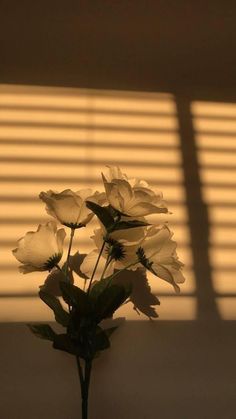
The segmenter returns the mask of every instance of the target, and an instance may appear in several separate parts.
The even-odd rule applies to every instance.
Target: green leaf
[[[129,280],[125,281],[121,284],[112,282],[112,275],[110,276],[102,279],[96,282],[92,287],[89,294],[89,299],[90,299],[95,303],[98,298],[105,290],[114,285],[118,285],[119,287],[123,288],[126,298],[124,299],[126,299],[131,295],[132,291],[132,282]]]
[[[47,324],[29,324],[27,325],[33,334],[42,339],[53,341],[56,335],[53,329]]]
[[[63,298],[67,304],[75,308],[80,315],[86,314],[88,311],[88,297],[86,293],[78,287],[68,282],[66,282],[60,281],[60,286],[62,293]]]
[[[65,327],[67,327],[69,323],[69,315],[63,308],[58,298],[57,298],[51,294],[49,294],[42,290],[40,290],[39,293],[40,298],[53,310],[55,316],[55,320],[60,324]]]
[[[86,205],[99,219],[108,231],[112,227],[114,223],[114,220],[108,209],[109,208],[103,207],[90,201],[86,201]]]
[[[89,295],[89,299],[95,301],[104,290],[111,285],[110,278],[111,277],[107,277],[105,278],[100,280],[95,283],[94,284],[91,289]]]
[[[77,350],[76,346],[67,334],[58,334],[60,335],[55,335],[53,342],[53,348],[61,350],[74,355],[77,355]]]
[[[126,279],[122,285],[124,287],[126,296],[126,300],[132,293],[133,289],[133,285],[131,281],[127,278]],[[119,284],[120,285],[121,287],[121,284]]]
[[[95,306],[95,318],[96,316],[98,322],[105,318],[112,317],[113,313],[118,309],[127,298],[127,294],[125,288],[121,286],[113,284],[108,287],[104,289],[104,290],[98,297]]]
[[[73,283],[73,276],[72,272],[70,268],[70,264],[69,263],[69,267],[67,262],[65,262],[61,268],[62,279],[60,280],[63,282],[68,282]]]
[[[149,223],[137,220],[133,220],[131,221],[121,221],[114,225],[112,231],[122,230],[134,228],[140,227],[144,227],[150,225]]]

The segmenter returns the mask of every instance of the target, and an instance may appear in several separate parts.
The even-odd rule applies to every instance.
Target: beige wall
[[[91,384],[91,419],[212,419],[235,419],[236,403],[235,319],[236,315],[235,256],[236,203],[235,192],[235,97],[235,2],[224,2],[215,0],[168,2],[154,0],[129,2],[125,1],[65,2],[58,0],[36,2],[2,0],[0,17],[1,58],[0,83],[0,192],[0,298],[0,417],[4,419],[75,419],[80,417],[80,408],[78,382],[74,360],[65,354],[53,350],[48,343],[34,338],[23,324],[29,321],[51,319],[50,314],[35,295],[43,278],[41,274],[20,275],[11,253],[17,239],[48,218],[37,196],[41,190],[98,186],[99,173],[107,163],[119,164],[128,175],[145,177],[153,186],[161,189],[173,215],[169,216],[170,227],[174,230],[180,257],[184,261],[186,281],[179,296],[174,295],[170,288],[150,277],[150,284],[161,301],[158,321],[150,322],[126,307],[127,320],[112,338],[113,346],[96,361]],[[75,244],[89,250],[88,236],[84,232]]]
[[[22,322],[53,320],[50,312],[37,297],[38,286],[46,279],[42,273],[20,274],[17,269],[18,264],[11,254],[17,239],[49,218],[38,198],[39,191],[51,189],[61,190],[67,188],[78,189],[89,186],[101,189],[100,173],[107,164],[119,164],[128,175],[143,178],[162,191],[172,214],[151,219],[156,222],[168,221],[178,243],[178,253],[185,266],[186,283],[181,287],[181,294],[177,297],[170,287],[153,277],[149,277],[153,292],[160,297],[159,318],[156,322],[149,322],[144,315],[138,316],[130,304],[119,311],[116,316],[126,316],[127,320],[113,338],[113,346],[95,362],[91,391],[91,418],[179,418],[220,417],[234,418],[234,390],[236,382],[234,371],[234,320],[236,316],[234,268],[235,238],[235,197],[232,192],[235,182],[235,149],[234,139],[236,106],[230,103],[189,101],[169,93],[152,93],[2,85],[0,101],[2,106],[0,138],[1,150],[1,254],[0,267],[2,275],[0,286],[1,301],[0,312],[2,343],[1,369],[4,383],[1,400],[3,416],[10,419],[32,417],[36,419],[42,416],[59,419],[79,417],[79,387],[73,358],[53,350],[50,345],[31,336]],[[93,248],[89,236],[95,226],[95,221],[76,238],[74,248],[86,253]],[[43,405],[37,407],[38,397]],[[187,134],[189,142],[185,143]]]

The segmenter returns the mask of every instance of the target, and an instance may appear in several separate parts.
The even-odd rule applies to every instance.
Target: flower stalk
[[[86,360],[84,366],[84,372],[83,372],[80,361],[80,359],[78,356],[76,357],[78,370],[80,381],[81,396],[82,404],[82,419],[88,419],[88,403],[89,389],[90,381],[92,366],[92,361],[90,360]]]
[[[85,361],[85,374],[83,391],[82,410],[82,417],[83,419],[87,419],[88,417],[88,403],[89,389],[90,379],[91,375],[92,361]]]
[[[183,264],[177,259],[176,244],[172,239],[172,233],[166,225],[153,226],[144,218],[151,214],[169,212],[162,198],[162,193],[153,191],[145,181],[130,179],[116,167],[109,167],[109,173],[103,179],[105,193],[94,192],[89,189],[82,189],[76,192],[69,189],[59,192],[50,191],[40,193],[40,197],[45,204],[47,213],[53,217],[63,225],[70,228],[69,244],[64,263],[59,263],[63,255],[63,245],[66,234],[64,228],[58,229],[55,221],[50,221],[45,224],[39,225],[37,231],[30,231],[18,241],[17,247],[12,253],[21,264],[19,269],[23,274],[35,271],[50,271],[44,285],[40,287],[39,297],[53,312],[56,322],[65,329],[59,333],[47,323],[28,324],[30,329],[37,337],[50,341],[54,348],[70,354],[76,358],[78,372],[80,383],[82,419],[88,419],[88,405],[90,381],[93,361],[100,353],[110,347],[110,335],[118,328],[115,324],[107,328],[105,320],[112,319],[114,314],[123,304],[132,301],[138,314],[138,308],[149,317],[157,317],[157,313],[151,305],[158,305],[160,300],[152,298],[147,313],[134,301],[135,289],[132,295],[133,275],[126,275],[127,270],[135,271],[142,266],[157,277],[171,284],[178,293],[178,283],[185,282],[181,270]],[[95,215],[100,223],[100,228],[95,229],[93,238],[96,248],[86,255],[78,252],[77,265],[69,263],[75,233],[75,229],[85,227]],[[103,258],[102,273],[99,278],[94,279],[101,258]],[[146,281],[142,290],[149,296],[154,297]],[[82,287],[76,285],[74,273],[85,281]],[[123,273],[125,274],[121,281],[113,279]],[[60,273],[53,269],[58,268]]]
[[[109,265],[112,260],[113,259],[109,256],[108,256],[106,261],[104,267],[103,271],[101,275],[101,280],[103,279],[107,269]]]
[[[71,228],[71,231],[69,244],[67,256],[66,263],[66,268],[65,273],[66,271],[66,277],[68,277],[69,268],[69,264],[70,254],[72,246],[75,230],[74,228]]]
[[[104,237],[103,243],[101,247],[100,251],[98,255],[98,257],[93,270],[90,280],[89,285],[87,290],[87,294],[89,294],[91,288],[92,282],[98,266],[100,259],[104,249],[106,243],[106,239]]]

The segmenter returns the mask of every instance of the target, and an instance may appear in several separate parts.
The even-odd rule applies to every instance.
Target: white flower
[[[166,225],[159,228],[155,227],[151,227],[148,231],[147,235],[137,252],[140,262],[155,275],[173,285],[176,292],[180,291],[178,283],[183,283],[185,279],[181,271],[183,265],[178,259],[176,252],[176,247],[177,245],[175,241],[171,240],[172,234],[169,229]]]
[[[69,189],[67,189],[59,193],[51,190],[45,192],[41,192],[39,196],[46,204],[46,211],[55,218],[60,221],[60,223],[71,228],[79,228],[85,226],[92,218],[94,214],[87,208],[85,200],[88,200],[99,204],[103,203],[105,197],[104,193],[95,192],[94,195],[91,189],[85,189],[74,192]]]
[[[120,167],[118,166],[109,166],[108,164],[107,168],[109,169],[106,172],[106,179],[110,182],[114,179],[124,179],[128,181],[129,180],[126,174],[122,173]]]
[[[102,175],[107,198],[108,201],[111,206],[122,214],[135,217],[145,216],[154,213],[166,213],[167,209],[163,200],[163,196],[161,192],[156,193],[151,189],[146,182],[133,179],[129,180],[126,175],[122,173],[118,167],[109,167],[109,172],[107,177]]]
[[[57,230],[56,222],[51,221],[43,225],[39,225],[36,232],[27,232],[25,236],[18,241],[18,247],[12,251],[17,260],[23,264],[19,268],[20,272],[26,273],[36,271],[51,270],[61,259],[63,252],[63,244],[66,233],[64,229]]]
[[[108,256],[108,252],[113,244],[114,240],[114,246],[118,245],[118,249],[114,248],[114,257],[108,267],[106,271],[106,276],[111,275],[115,269],[122,269],[129,265],[129,264],[138,260],[136,253],[137,249],[141,244],[144,239],[145,235],[145,229],[141,227],[131,229],[123,230],[119,230],[114,232],[109,235],[109,239],[105,246],[104,250],[102,254],[103,262]],[[96,248],[87,255],[83,261],[80,268],[83,273],[89,277],[91,277],[92,272],[96,262],[100,250],[103,244],[103,240],[105,231],[102,228],[94,230],[94,235],[90,238],[92,238],[96,246]],[[129,268],[130,269],[137,269],[137,265]],[[117,257],[115,256],[117,251]]]
[[[135,270],[143,266],[150,271],[156,276],[171,284],[174,288],[176,292],[180,291],[178,283],[183,283],[185,280],[181,271],[183,265],[178,259],[176,252],[177,243],[171,240],[172,234],[167,226],[165,225],[158,227],[152,227],[148,229],[141,228],[137,228],[129,230],[122,230],[113,232],[110,237],[122,245],[123,257],[120,251],[121,256],[118,260],[113,259],[109,265],[105,276],[111,275],[115,269],[123,269],[126,267],[131,270]],[[90,277],[94,267],[103,242],[104,232],[100,229],[96,229],[92,238],[96,244],[96,248],[86,256],[81,266],[81,271],[85,274]],[[107,259],[107,252],[105,249],[102,254],[103,259]]]

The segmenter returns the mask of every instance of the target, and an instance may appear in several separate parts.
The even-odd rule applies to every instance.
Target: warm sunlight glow
[[[180,258],[186,265],[186,282],[183,286],[181,295],[177,297],[171,287],[151,276],[150,283],[161,300],[161,306],[158,311],[161,319],[193,320],[196,315],[195,281],[188,222],[188,211],[185,202],[184,178],[175,98],[171,94],[139,93],[62,88],[19,86],[3,85],[1,89],[0,102],[2,110],[0,115],[1,179],[0,205],[1,239],[0,267],[2,280],[0,284],[1,308],[0,321],[13,321],[47,319],[49,312],[36,296],[38,287],[45,280],[45,275],[40,273],[25,275],[20,274],[17,269],[17,262],[10,252],[16,245],[16,240],[30,230],[35,230],[39,223],[49,219],[37,195],[43,190],[53,189],[60,191],[67,188],[76,190],[86,187],[101,188],[100,174],[106,164],[117,164],[130,176],[144,178],[158,189],[162,190],[172,215],[153,217],[156,221],[168,221],[175,233],[174,238],[178,243],[178,253]],[[74,249],[80,246],[82,252],[87,252],[93,248],[89,239],[88,230],[92,233],[94,221],[88,228],[80,231],[80,236],[76,238]],[[123,309],[127,311],[128,317],[134,319],[132,306]],[[136,316],[136,320],[145,318]]]
[[[198,149],[198,156],[204,201],[207,205],[210,225],[209,252],[214,287],[216,295],[220,297],[216,299],[219,312],[223,319],[228,320],[236,319],[236,283],[235,279],[236,265],[235,257],[236,251],[236,196],[235,192],[236,184],[236,105],[225,103],[212,103],[194,102],[192,105],[192,112],[196,141]]]

